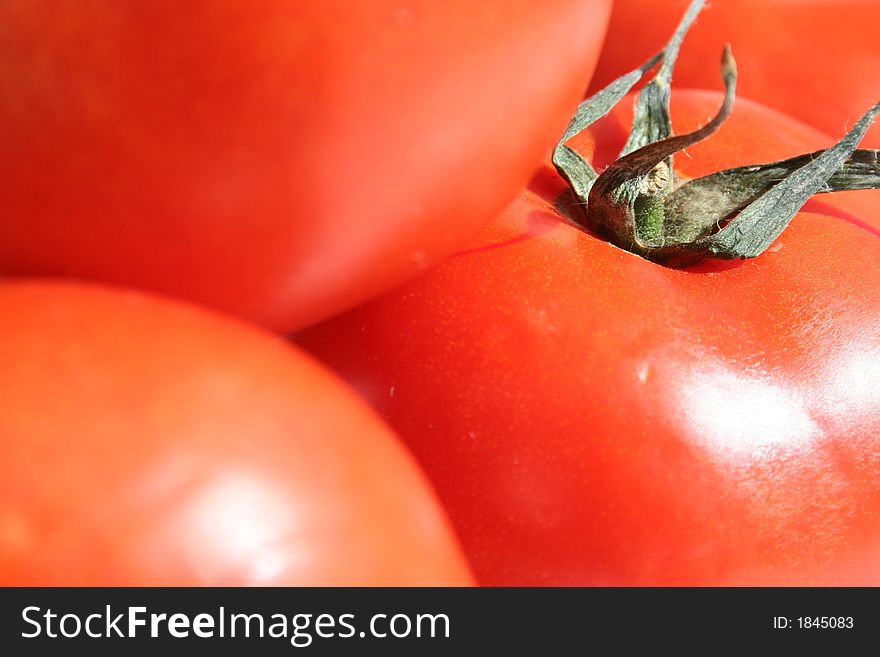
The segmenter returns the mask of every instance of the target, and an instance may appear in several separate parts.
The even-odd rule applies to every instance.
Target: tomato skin
[[[11,0],[0,5],[0,122],[4,156],[0,162],[0,274],[70,274],[152,289],[197,301],[285,331],[322,319],[376,295],[459,247],[513,199],[560,133],[589,81],[610,11],[610,0],[488,0],[475,4],[469,0],[314,0],[256,3],[221,0],[209,3],[85,1],[60,5],[50,0]]]
[[[298,335],[296,340],[356,386],[412,449],[439,492],[481,585],[880,585],[880,371],[876,366],[880,345],[880,232],[868,222],[858,225],[845,219],[857,209],[880,218],[880,200],[874,192],[822,197],[797,217],[768,252],[754,260],[675,270],[661,267],[612,246],[571,225],[553,205],[563,184],[548,166],[473,245],[393,293]],[[790,156],[829,145],[831,140],[791,119],[742,100],[718,134],[676,159],[685,175],[701,175],[723,167]],[[574,145],[603,165],[622,147],[632,109],[627,102]],[[712,92],[680,92],[672,96],[672,115],[679,133],[705,122],[721,100]]]
[[[142,294],[82,286],[30,281],[0,284],[0,357],[4,363],[0,384],[0,585],[467,585],[471,580],[456,542],[420,472],[390,432],[354,395],[308,358],[280,342],[230,320]]]
[[[684,40],[673,78],[673,87],[721,89],[718,62],[724,43],[730,43],[739,68],[738,94],[810,123],[831,136],[841,137],[876,100],[880,82],[880,49],[877,45],[876,25],[880,24],[880,3],[868,0],[725,0],[708,3]],[[607,36],[590,90],[596,91],[625,71],[634,68],[656,52],[669,38],[690,0],[615,0]],[[864,139],[863,148],[880,148],[880,126],[875,125]]]

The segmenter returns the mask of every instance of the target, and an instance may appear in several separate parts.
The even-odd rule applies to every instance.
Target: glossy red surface
[[[0,437],[0,584],[21,586],[348,585],[466,585],[472,580],[447,522],[420,472],[389,430],[348,390],[310,359],[275,339],[224,317],[137,293],[45,282],[7,282],[0,285]]]
[[[556,206],[572,208],[561,181],[548,166],[471,246],[397,291],[300,335],[297,340],[357,387],[413,450],[441,495],[481,584],[501,585],[880,585],[880,348],[880,191],[818,196],[765,254],[751,261],[702,265],[688,270],[666,269],[612,246],[570,224]],[[742,164],[773,160],[831,145],[832,139],[771,110],[740,100],[727,124],[712,138],[677,157],[680,172],[692,176]],[[631,110],[628,101],[574,145],[604,166],[622,146]],[[672,116],[679,133],[705,122],[720,104],[720,95],[709,92],[673,93]]]

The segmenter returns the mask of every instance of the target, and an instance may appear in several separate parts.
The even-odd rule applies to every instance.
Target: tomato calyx
[[[812,194],[857,189],[880,188],[880,151],[856,148],[880,110],[880,103],[872,107],[838,143],[828,149],[775,162],[729,169],[692,180],[681,180],[675,173],[672,155],[714,133],[729,116],[734,102],[737,72],[730,46],[725,46],[720,67],[725,89],[724,100],[715,117],[700,129],[681,135],[673,135],[669,115],[670,77],[683,38],[705,1],[696,0],[690,4],[676,31],[661,53],[582,102],[553,152],[553,163],[571,189],[584,213],[574,221],[620,247],[662,265],[683,267],[710,258],[725,259],[757,257],[771,245]],[[617,160],[600,174],[566,142],[610,111],[648,71],[660,62],[659,70],[638,95],[630,135]]]

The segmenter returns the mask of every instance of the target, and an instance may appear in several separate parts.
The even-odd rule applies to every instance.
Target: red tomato
[[[571,224],[553,202],[564,207],[563,184],[549,165],[473,245],[394,293],[302,333],[297,340],[354,383],[411,447],[440,492],[481,584],[498,585],[880,585],[880,269],[880,195],[876,191],[817,197],[759,258],[675,271],[618,249]],[[830,139],[771,110],[743,100],[717,134],[677,158],[683,174],[694,176],[749,162],[770,161],[829,146]],[[571,143],[601,166],[621,149],[632,113],[626,100],[610,117]],[[672,96],[672,116],[679,133],[705,123],[721,102],[714,92],[681,92]]]
[[[677,61],[673,84],[677,87],[720,88],[717,61],[725,41],[732,45],[739,69],[738,95],[763,103],[807,122],[834,136],[841,137],[866,109],[877,102],[880,88],[880,47],[877,40],[877,27],[880,23],[880,3],[870,0],[722,0],[709,3],[689,32]],[[600,89],[623,72],[634,68],[660,49],[672,33],[690,0],[615,0],[607,37],[591,86],[592,90]],[[880,148],[880,126],[875,125],[863,142],[864,147]]]
[[[0,284],[0,447],[0,585],[464,585],[470,578],[446,522],[410,457],[368,409],[325,371],[295,351],[238,323],[136,293],[40,282]]]
[[[589,81],[610,11],[610,0],[444,0],[300,0],[296,2],[151,2],[10,0],[0,3],[0,198],[0,274],[69,274],[146,287],[209,304],[280,330],[301,326],[362,302],[459,247],[515,196],[557,138]]]

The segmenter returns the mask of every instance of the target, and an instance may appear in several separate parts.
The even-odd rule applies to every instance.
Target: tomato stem
[[[736,66],[728,45],[722,57],[722,75],[725,87],[725,98],[715,117],[698,130],[683,135],[671,136],[651,142],[621,157],[609,166],[596,180],[587,199],[589,228],[601,234],[617,245],[625,244],[629,250],[647,257],[664,248],[671,239],[669,215],[666,209],[666,200],[673,192],[672,155],[694,143],[704,140],[719,128],[731,112],[735,96]]]
[[[735,98],[736,66],[729,45],[724,48],[721,67],[726,96],[716,116],[703,127],[688,134],[673,136],[669,114],[670,75],[683,37],[704,3],[700,0],[693,1],[669,42],[660,54],[583,102],[553,152],[553,162],[561,176],[567,181],[584,212],[580,223],[618,246],[653,261],[670,266],[684,266],[708,258],[754,258],[770,246],[812,194],[855,189],[880,188],[880,158],[877,151],[857,150],[857,145],[880,110],[880,103],[869,109],[854,127],[832,148],[778,162],[731,169],[683,183],[674,179],[673,154],[712,135],[729,116]],[[662,61],[658,72],[640,93],[636,103],[632,128],[619,158],[600,174],[565,142],[607,113],[657,61]]]

